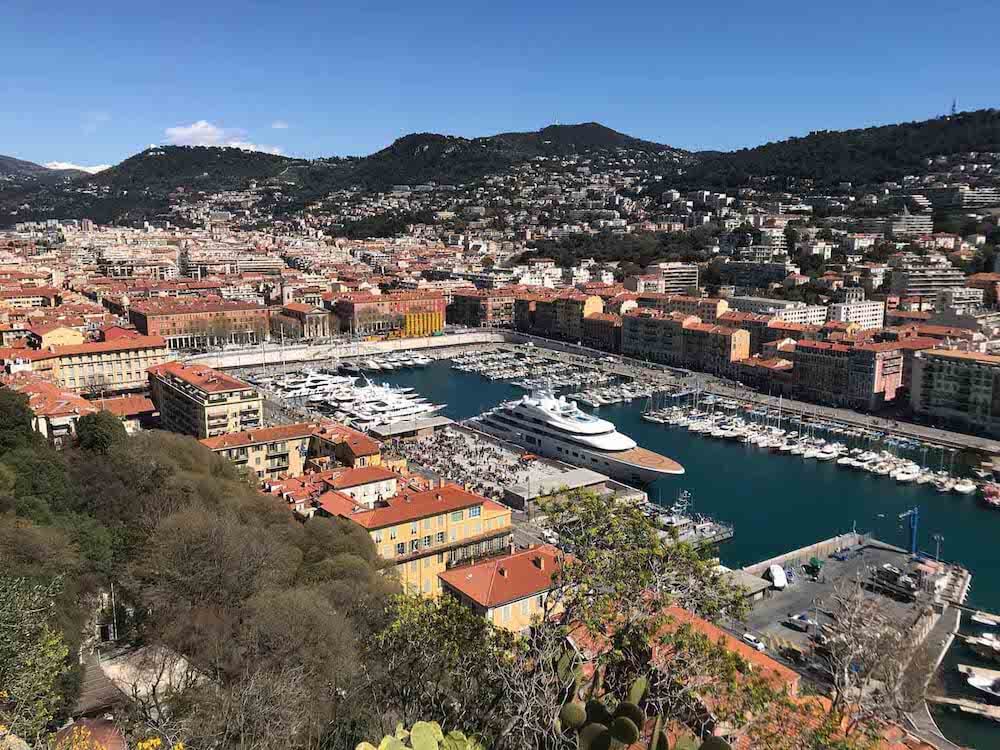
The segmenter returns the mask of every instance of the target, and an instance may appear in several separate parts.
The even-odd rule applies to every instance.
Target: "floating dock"
[[[1000,705],[995,705],[966,698],[955,698],[932,696],[927,696],[927,701],[937,705],[951,708],[967,714],[988,718],[1000,722]],[[990,680],[1000,680],[1000,671],[961,664],[957,667],[959,672],[968,677],[978,677]]]

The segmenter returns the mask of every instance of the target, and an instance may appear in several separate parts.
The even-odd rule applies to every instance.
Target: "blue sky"
[[[944,112],[956,96],[961,110],[1000,106],[1000,59],[995,52],[1000,6],[996,0],[969,0],[957,5],[928,0],[842,0],[838,3],[717,1],[713,3],[551,1],[390,3],[176,1],[156,6],[129,1],[6,0],[0,23],[0,153],[43,163],[58,161],[84,165],[112,164],[154,143],[246,144],[303,157],[370,153],[408,132],[429,131],[471,136],[593,120],[638,137],[691,149],[734,149],[823,129],[838,129],[933,117]]]

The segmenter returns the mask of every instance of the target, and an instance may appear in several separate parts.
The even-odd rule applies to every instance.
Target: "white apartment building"
[[[802,302],[771,298],[744,296],[735,296],[729,299],[730,306],[737,311],[759,314],[770,315],[785,322],[806,325],[823,325],[827,320],[827,307],[822,305],[808,305]]]
[[[876,329],[884,327],[885,311],[885,304],[881,301],[860,301],[831,304],[828,309],[828,320],[849,323],[856,323],[863,329]]]
[[[698,287],[699,279],[699,270],[697,264],[677,262],[662,262],[648,266],[646,270],[647,274],[655,275],[662,280],[662,285],[658,285],[657,291],[668,294],[686,294]]]

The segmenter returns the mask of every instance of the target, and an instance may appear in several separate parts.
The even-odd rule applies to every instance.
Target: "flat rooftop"
[[[409,420],[403,420],[384,425],[372,426],[369,431],[375,436],[383,439],[405,435],[409,433],[431,429],[435,430],[455,423],[450,418],[438,416]]]

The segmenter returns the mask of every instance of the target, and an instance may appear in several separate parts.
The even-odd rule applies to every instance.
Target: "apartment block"
[[[378,466],[382,464],[381,448],[378,442],[358,431],[331,421],[315,423],[301,423],[249,430],[202,439],[201,443],[214,452],[227,458],[236,466],[254,474],[259,478],[268,480],[286,476],[293,477],[301,476],[307,468],[324,469],[333,463],[351,467]]]
[[[670,313],[648,309],[638,309],[622,317],[622,351],[624,355],[658,362],[670,365],[717,373],[728,373],[734,371],[735,363],[750,356],[750,334],[746,330],[703,322],[696,316],[676,312]]]
[[[55,360],[52,369],[60,386],[77,392],[92,391],[97,394],[101,393],[143,389],[147,384],[147,369],[168,361],[169,353],[165,340],[158,336],[135,336],[106,341],[90,342],[78,345],[53,347],[50,351]]]
[[[452,301],[448,308],[447,313],[449,322],[470,327],[508,327],[513,324],[515,297],[512,291],[501,289],[490,289],[480,290],[464,289],[455,291],[452,295]]]
[[[129,319],[142,334],[164,337],[171,348],[180,349],[198,348],[226,343],[256,343],[267,338],[269,327],[269,310],[257,303],[210,298],[155,298],[133,304],[129,309]]]
[[[823,305],[808,305],[803,302],[775,298],[744,296],[736,296],[729,299],[729,303],[732,308],[744,312],[769,315],[786,322],[804,325],[822,325],[827,319],[827,308]]]
[[[148,372],[152,400],[160,412],[161,425],[164,429],[193,436],[200,439],[249,430],[263,426],[263,398],[254,387],[220,371],[199,365],[186,365],[180,362],[170,362],[151,368]]]
[[[656,277],[661,281],[656,291],[668,294],[687,294],[699,287],[699,269],[697,264],[677,262],[663,262],[650,265],[646,269],[646,273]]]
[[[583,318],[582,342],[587,346],[605,351],[619,353],[621,349],[622,317],[611,313],[596,313]]]
[[[341,330],[364,336],[418,336],[429,335],[443,330],[446,316],[446,299],[440,292],[402,291],[382,294],[354,293],[343,295],[331,301],[332,308],[338,319]]]
[[[874,301],[867,301],[848,302],[831,304],[829,308],[828,320],[856,324],[862,329],[878,329],[884,327],[885,311],[885,302]]]
[[[440,573],[509,551],[512,541],[511,510],[500,504],[451,484],[423,491],[404,490],[399,494],[369,508],[340,492],[330,490],[318,499],[317,515],[345,518],[368,532],[381,557],[392,563],[402,585],[409,591],[436,598],[443,591]]]
[[[993,436],[1000,436],[1000,356],[953,350],[926,350],[917,352],[914,357],[911,390],[911,407],[916,413],[968,432],[984,433]]]
[[[640,294],[637,305],[642,309],[651,309],[666,313],[679,313],[685,315],[694,315],[702,321],[709,323],[716,323],[723,314],[729,311],[730,305],[727,300],[716,298],[705,298],[686,295],[674,295],[654,293]]]
[[[788,262],[765,262],[761,263],[748,261],[732,261],[719,266],[719,272],[722,283],[739,287],[750,288],[763,288],[772,283],[779,283],[785,280],[789,275],[800,273],[800,267]]]
[[[824,341],[799,340],[788,356],[793,363],[791,385],[796,395],[807,400],[838,406],[869,410],[876,409],[886,402],[893,400],[902,383],[903,367],[902,349],[893,342],[853,345]]]

